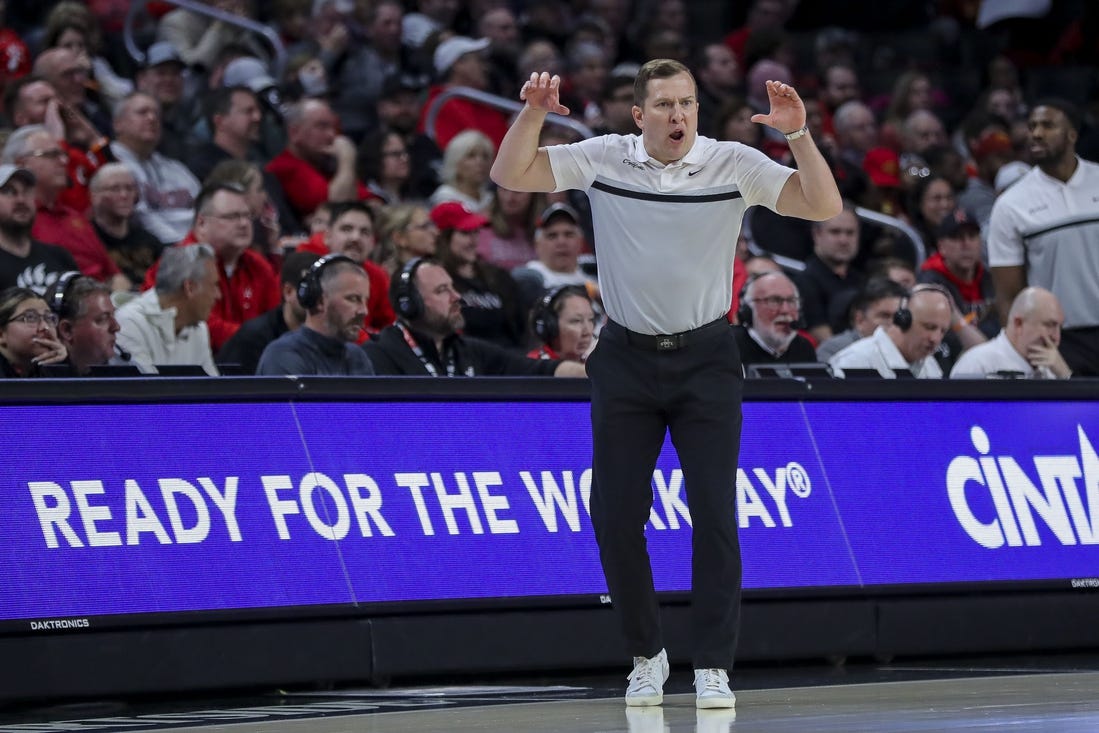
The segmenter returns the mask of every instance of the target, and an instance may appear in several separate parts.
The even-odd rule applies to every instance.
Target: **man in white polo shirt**
[[[1064,325],[1060,350],[1075,376],[1099,376],[1099,184],[1099,165],[1079,158],[1074,151],[1081,119],[1074,106],[1062,100],[1046,99],[1033,106],[1028,122],[1030,155],[1036,165],[997,199],[990,214],[988,238],[988,255],[1001,323],[1007,323],[1009,308],[1017,294],[1027,285],[1044,287],[1056,295],[1064,309]]]
[[[625,698],[629,706],[660,705],[669,669],[644,531],[652,502],[651,476],[669,429],[686,479],[687,499],[693,521],[693,663],[699,708],[733,708],[735,701],[726,673],[733,665],[739,613],[741,568],[735,511],[735,487],[741,423],[742,369],[734,335],[725,318],[731,293],[734,251],[745,207],[760,204],[783,214],[824,221],[839,213],[842,203],[832,173],[807,132],[805,106],[791,85],[767,81],[771,111],[751,118],[785,133],[799,170],[782,167],[751,147],[697,136],[697,87],[688,69],[679,62],[659,58],[642,66],[635,79],[633,118],[642,135],[605,135],[575,143],[538,148],[538,137],[547,113],[569,114],[559,100],[560,77],[533,73],[519,94],[526,104],[502,141],[491,177],[507,189],[527,191],[586,190],[591,201],[601,292],[609,320],[587,365],[592,384],[593,469],[591,514],[607,584],[635,664]]]

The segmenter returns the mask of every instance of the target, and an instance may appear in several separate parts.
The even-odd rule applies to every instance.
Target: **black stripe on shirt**
[[[1026,240],[1039,236],[1063,229],[1086,225],[1099,224],[1099,218],[1089,218],[1087,219],[1080,219],[1069,221],[1064,221],[1041,230],[1025,234],[1022,238]]]
[[[742,198],[742,194],[738,191],[733,191],[710,194],[695,195],[673,194],[665,194],[634,191],[613,186],[599,181],[592,182],[592,187],[608,194],[646,201],[653,201],[677,203],[700,203],[731,200]]]

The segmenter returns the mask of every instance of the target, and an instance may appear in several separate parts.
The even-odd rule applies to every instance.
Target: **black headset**
[[[397,277],[392,281],[389,292],[392,306],[399,316],[410,321],[415,320],[423,315],[425,308],[423,299],[415,284],[415,274],[419,267],[426,262],[431,262],[430,258],[416,257],[407,262]]]
[[[531,312],[531,327],[534,334],[547,346],[551,346],[553,341],[558,337],[559,331],[557,306],[567,295],[576,295],[590,301],[586,288],[579,285],[563,285],[548,290],[536,303]]]
[[[299,304],[306,310],[311,310],[318,305],[323,295],[323,291],[320,280],[323,270],[329,265],[335,262],[342,261],[358,264],[353,259],[342,254],[328,254],[315,261],[303,275],[298,285],[297,292]]]
[[[83,275],[80,271],[66,271],[60,275],[51,287],[51,292],[48,302],[50,308],[59,318],[65,316],[67,312],[67,299],[68,293],[75,281]]]
[[[913,321],[913,315],[909,307],[909,302],[912,296],[919,292],[937,292],[944,296],[949,302],[952,314],[954,307],[954,299],[945,288],[935,284],[931,283],[917,285],[910,294],[902,298],[897,310],[893,313],[892,323],[899,328],[902,332],[906,332],[912,327]]]

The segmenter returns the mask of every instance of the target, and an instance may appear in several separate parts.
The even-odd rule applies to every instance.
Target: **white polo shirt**
[[[842,369],[876,369],[883,378],[896,378],[896,369],[908,369],[917,378],[941,378],[943,373],[934,357],[930,356],[911,363],[907,361],[892,340],[884,327],[879,326],[871,336],[858,340],[835,354],[828,362],[836,377],[844,377]]]
[[[699,136],[683,159],[665,166],[647,155],[640,135],[604,135],[572,144],[547,147],[557,190],[578,189],[586,191],[591,203],[601,294],[608,317],[629,329],[644,334],[671,334],[698,328],[727,314],[732,297],[731,278],[735,246],[746,207],[759,204],[773,210],[783,186],[794,170],[776,163],[754,148],[732,142],[721,142]]]
[[[1064,310],[1066,328],[1099,326],[1099,165],[1078,158],[1077,169],[1067,182],[1061,182],[1035,167],[999,197],[993,206],[988,229],[988,258],[991,267],[1025,265],[1027,269],[1027,284],[1047,288],[1058,297]]]
[[[990,341],[973,346],[962,353],[949,374],[951,378],[980,378],[1001,371],[1022,373],[1026,378],[1039,379],[1057,379],[1056,375],[1047,366],[1032,367],[1023,355],[1018,352],[1008,339],[1005,331],[1001,330],[997,337]]]

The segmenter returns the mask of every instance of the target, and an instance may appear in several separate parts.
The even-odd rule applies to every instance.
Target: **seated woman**
[[[436,225],[432,220],[428,209],[418,204],[407,203],[383,208],[378,227],[379,232],[378,245],[370,255],[374,261],[382,265],[391,276],[400,272],[407,262],[417,257],[436,255],[437,242],[439,233]]]
[[[454,288],[462,297],[461,308],[465,323],[463,334],[489,341],[506,348],[519,349],[523,346],[525,319],[520,307],[518,286],[507,271],[480,258],[477,252],[478,232],[490,222],[484,215],[471,212],[461,202],[449,201],[435,206],[431,212],[431,218],[439,229],[438,256],[453,280]]]
[[[528,357],[539,359],[563,359],[585,361],[595,342],[596,318],[592,302],[583,286],[568,285],[549,290],[535,305],[530,314],[530,328],[535,337],[541,341],[541,345],[528,353]]]
[[[44,299],[32,290],[19,287],[12,287],[0,292],[0,370],[0,378],[15,378],[39,376],[39,366],[62,363],[68,355],[66,348],[58,339],[56,328],[58,317],[49,307]]]

